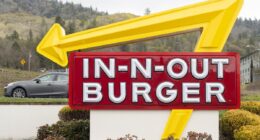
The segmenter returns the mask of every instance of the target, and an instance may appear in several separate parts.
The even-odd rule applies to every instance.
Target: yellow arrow
[[[169,119],[166,125],[165,130],[162,136],[162,140],[169,140],[170,138],[174,138],[174,140],[176,139],[180,139],[181,136],[184,129],[192,114],[193,110],[172,110],[171,114],[170,115]]]
[[[37,47],[37,52],[43,55],[49,59],[62,66],[66,66],[68,62],[67,56],[67,52],[83,49],[96,49],[102,47],[106,47],[140,41],[141,40],[146,40],[181,33],[197,30],[201,30],[201,35],[195,49],[196,52],[221,52],[229,34],[233,26],[239,12],[242,6],[243,0],[210,0],[205,2],[204,2],[170,10],[121,22],[93,29],[80,32],[74,34],[66,35],[62,27],[58,24],[54,24]],[[175,138],[180,138],[182,132],[186,125],[191,114],[192,110],[173,110],[168,121],[168,123],[163,134],[162,139],[166,139],[171,136]],[[181,121],[181,123],[177,122]]]
[[[235,22],[243,4],[243,0],[213,0],[203,3],[197,4],[196,7],[203,11],[208,11],[205,9],[210,9],[215,12],[211,15],[205,13],[205,18],[199,19],[192,19],[194,20],[198,20],[202,21],[207,18],[210,19],[202,29],[202,33],[200,38],[194,51],[197,52],[221,52]],[[188,122],[193,110],[172,110],[161,139],[164,140],[168,140],[169,138],[180,139],[183,131]],[[194,6],[194,13],[197,10]]]
[[[68,35],[66,35],[62,27],[58,24],[54,24],[37,47],[37,52],[58,64],[65,67],[68,63],[67,52],[83,49],[97,49],[97,47],[125,44],[131,42],[171,35],[173,34],[196,30],[203,30],[201,37],[196,48],[197,51],[215,51],[216,49],[220,52],[229,34],[235,20],[238,12],[242,4],[242,0],[211,0],[209,1],[171,10],[137,18],[101,27],[80,32]]]

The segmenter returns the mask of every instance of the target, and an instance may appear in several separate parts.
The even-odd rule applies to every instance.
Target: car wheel
[[[18,98],[22,98],[26,97],[26,91],[22,88],[15,88],[12,93],[12,97]]]

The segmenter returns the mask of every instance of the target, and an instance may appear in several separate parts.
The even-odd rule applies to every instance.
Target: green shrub
[[[250,112],[254,113],[258,115],[260,115],[260,102],[256,102],[250,101],[252,102],[242,102],[241,105],[241,109],[246,110]]]
[[[64,137],[60,136],[49,136],[44,140],[66,140]]]
[[[38,129],[37,136],[37,140],[43,140],[47,138],[47,137],[52,135],[51,127],[47,124],[46,125],[40,126]]]
[[[240,129],[236,130],[235,129],[234,136],[235,140],[260,140],[260,125],[253,126],[251,125],[245,125],[247,126],[242,126]]]
[[[64,126],[59,130],[61,135],[62,136],[66,138],[66,139],[73,140],[83,140],[81,139],[88,140],[89,138],[89,121],[87,120],[79,120],[75,121],[71,121],[65,122],[60,121],[61,126]],[[57,124],[59,125],[59,121]]]
[[[41,126],[38,130],[37,137],[38,140],[43,140],[49,138],[62,138],[70,140],[79,140],[83,139],[85,140],[89,140],[89,121],[87,120],[73,120],[71,121],[58,121],[57,123],[50,126],[48,125]]]
[[[221,121],[222,131],[224,135],[230,139],[233,139],[234,134],[234,130],[236,130],[240,128],[241,126],[250,125],[256,125],[260,124],[260,117],[257,115],[244,110],[231,110],[224,113],[222,118]]]
[[[58,115],[60,120],[64,121],[79,120],[84,120],[89,119],[89,111],[83,110],[73,110],[68,106],[63,107],[61,110],[60,110]]]

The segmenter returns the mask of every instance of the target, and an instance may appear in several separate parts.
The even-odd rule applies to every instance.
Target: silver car
[[[19,81],[11,83],[8,84],[4,89],[5,93],[3,94],[8,97],[16,97],[20,98],[29,97],[67,97],[68,95],[68,75],[67,73],[59,72],[50,72],[52,73],[47,73],[31,80],[25,81]]]

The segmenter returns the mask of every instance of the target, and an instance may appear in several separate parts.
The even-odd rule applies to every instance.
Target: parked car
[[[37,77],[31,80],[24,81],[20,81],[9,83],[4,89],[5,93],[3,94],[8,97],[15,97],[19,98],[30,97],[67,97],[68,95],[68,73],[60,72],[50,72],[52,73],[47,73],[43,75]]]

